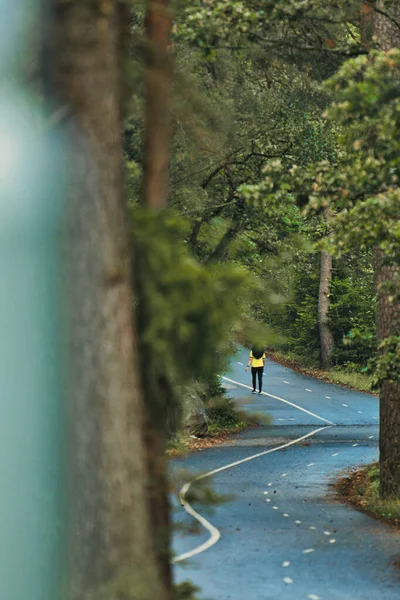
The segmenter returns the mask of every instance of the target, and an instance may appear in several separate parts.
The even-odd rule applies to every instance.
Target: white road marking
[[[374,438],[373,434],[372,436],[369,436],[369,439],[373,439]]]
[[[283,381],[283,383],[288,384],[289,384],[291,383],[287,381]]]
[[[331,399],[331,397],[327,396],[324,397],[327,399]]]
[[[327,531],[324,531],[324,535],[328,536],[332,535],[331,532]]]
[[[296,520],[295,523],[297,524],[301,524],[301,521],[300,520]]]
[[[286,477],[287,475],[287,473],[284,473],[280,476],[282,477]]]
[[[358,411],[359,414],[362,414],[362,411]]]
[[[268,498],[266,498],[266,502],[268,502],[268,503],[272,501]]]
[[[316,527],[314,526],[310,526],[309,529],[312,530],[316,530]]]
[[[332,544],[336,543],[336,539],[331,539],[330,538],[329,543]]]
[[[375,416],[374,415],[373,419],[377,420],[377,417]]]
[[[262,394],[285,403],[318,419],[330,425],[335,425],[333,422],[326,419],[317,415],[298,405],[289,401],[274,395],[268,393],[263,391]],[[252,391],[252,387],[241,383],[231,379],[224,376],[222,379],[229,382],[243,387]]]
[[[316,465],[315,464],[315,463],[311,463],[306,466],[309,467]]]
[[[309,594],[308,597],[309,600],[320,600],[320,597],[315,594]]]
[[[264,491],[264,495],[268,495],[270,493],[268,491]]]
[[[273,507],[274,510],[278,510],[279,507],[277,506],[273,506]]]
[[[289,584],[293,584],[293,580],[289,577],[284,577],[286,578],[283,578],[284,583]]]
[[[305,391],[312,392],[312,390],[307,388],[306,387]]]
[[[280,421],[284,421],[286,419],[283,418],[279,418],[276,420]]]
[[[285,517],[289,517],[289,514],[285,513],[282,515]]]
[[[332,455],[333,457],[339,455],[338,451],[337,453],[335,453]]]
[[[210,534],[209,539],[192,550],[173,558],[172,562],[176,563],[190,558],[207,550],[218,542],[220,538],[220,531],[195,510],[185,498],[186,495],[193,483],[214,475],[218,473],[263,456],[292,446],[314,435],[328,427],[324,426],[312,431],[301,437],[284,444],[256,454],[218,468],[204,474],[198,476],[185,484],[181,489],[179,493],[179,499],[185,511],[196,519]]]
[[[308,554],[314,552],[314,549],[312,548],[304,550],[303,549],[303,554]]]
[[[244,364],[238,361],[237,364],[241,365],[239,366],[244,366]]]
[[[354,447],[358,446],[358,443],[354,443],[356,444],[353,444],[353,448]]]
[[[348,407],[348,405],[343,403],[342,406],[347,407]]]
[[[290,561],[285,561],[282,563],[282,567],[286,567],[285,568],[290,566]]]
[[[268,487],[272,486],[273,485],[270,481],[270,483],[268,483]]]

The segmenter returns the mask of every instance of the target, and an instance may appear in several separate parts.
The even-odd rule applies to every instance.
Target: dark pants
[[[252,371],[253,390],[255,391],[256,389],[256,379],[258,375],[258,382],[259,392],[263,391],[262,390],[262,381],[264,368],[262,367],[252,367],[251,371]]]

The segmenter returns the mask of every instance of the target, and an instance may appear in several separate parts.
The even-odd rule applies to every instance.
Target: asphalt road
[[[400,557],[400,535],[385,525],[336,501],[329,485],[347,468],[376,460],[378,456],[378,400],[373,396],[348,390],[303,376],[289,369],[268,361],[264,378],[264,395],[251,396],[250,375],[243,370],[248,355],[244,351],[235,356],[225,382],[230,393],[245,410],[271,414],[272,425],[248,430],[223,445],[192,454],[173,463],[173,472],[179,487],[199,476],[217,492],[231,498],[218,506],[210,516],[204,507],[187,503],[184,508],[176,498],[174,515],[177,525],[192,526],[195,518],[186,511],[194,512],[199,531],[196,535],[180,530],[175,534],[174,549],[176,554],[175,575],[177,581],[190,580],[202,589],[198,597],[219,600],[347,600],[397,600],[400,596],[400,572],[393,563]],[[218,470],[211,478],[206,473]]]

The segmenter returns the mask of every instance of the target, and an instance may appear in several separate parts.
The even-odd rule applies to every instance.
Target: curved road
[[[231,369],[224,380],[230,394],[245,410],[270,414],[273,420],[272,425],[246,431],[220,446],[189,455],[173,464],[174,473],[181,486],[197,477],[206,477],[215,491],[233,498],[218,506],[210,516],[202,507],[186,505],[187,512],[176,502],[175,520],[179,524],[191,526],[194,519],[188,512],[196,511],[200,534],[194,535],[177,531],[174,543],[176,556],[175,575],[178,582],[189,579],[202,589],[198,597],[219,600],[359,600],[363,599],[396,600],[400,597],[400,573],[393,564],[400,557],[400,535],[385,525],[335,501],[328,485],[346,468],[376,460],[378,455],[378,402],[375,397],[345,389],[306,377],[267,360],[263,395],[251,395],[250,375],[244,371],[248,352],[242,351],[232,360]],[[206,474],[216,470],[212,478]]]

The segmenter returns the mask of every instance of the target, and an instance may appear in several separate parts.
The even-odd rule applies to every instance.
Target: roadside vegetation
[[[340,479],[336,485],[336,490],[340,499],[371,515],[400,528],[400,499],[397,498],[381,499],[379,494],[380,484],[380,471],[378,463],[373,463],[346,476]]]
[[[280,352],[269,352],[268,357],[273,360],[296,371],[308,376],[341,386],[368,393],[377,393],[373,389],[373,375],[369,373],[361,372],[359,366],[353,364],[345,365],[338,365],[325,370],[315,366],[315,362],[306,360],[303,356],[288,352],[284,353]]]

